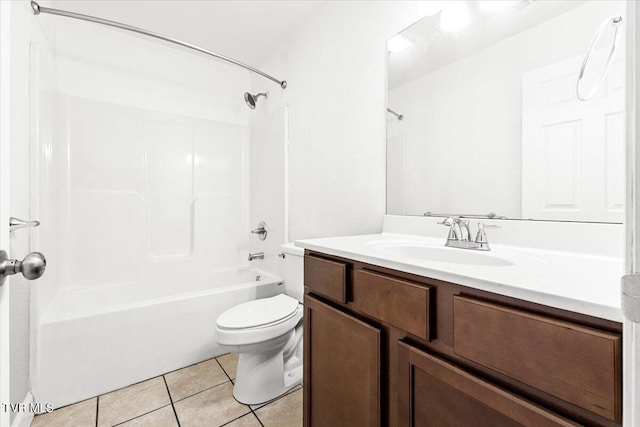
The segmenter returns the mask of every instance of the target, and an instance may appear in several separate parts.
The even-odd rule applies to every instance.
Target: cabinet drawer
[[[540,426],[575,426],[576,424],[551,411],[536,405],[487,381],[473,375],[448,362],[399,341],[398,356],[399,369],[398,414],[398,426]]]
[[[598,330],[540,315],[460,296],[454,296],[454,352],[459,355],[615,422],[621,422],[621,340],[619,335]]]
[[[352,287],[352,296],[353,306],[358,310],[384,322],[408,332],[418,337],[428,340],[432,339],[430,316],[430,288],[424,285],[420,285],[404,280],[365,270],[355,270]]]
[[[346,303],[347,263],[329,260],[311,255],[305,255],[304,260],[304,286],[312,290],[321,295],[325,296],[342,303]]]

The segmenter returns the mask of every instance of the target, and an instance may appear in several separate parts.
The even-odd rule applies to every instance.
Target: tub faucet
[[[249,261],[251,261],[255,259],[264,259],[264,254],[263,252],[259,252],[257,253],[249,253],[248,260]]]

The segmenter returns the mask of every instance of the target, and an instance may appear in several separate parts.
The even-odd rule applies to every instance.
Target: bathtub
[[[228,308],[245,301],[271,296],[285,292],[280,277],[247,266],[211,273],[195,282],[184,281],[179,274],[160,280],[151,276],[142,283],[130,283],[58,294],[38,324],[36,340],[36,353],[32,363],[32,388],[36,402],[51,403],[56,408],[108,392],[225,353],[215,341],[215,323],[218,316]]]

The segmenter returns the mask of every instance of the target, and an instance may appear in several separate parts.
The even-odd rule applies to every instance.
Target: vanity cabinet
[[[305,255],[304,427],[343,426],[565,426],[576,425],[599,426],[620,426],[622,413],[621,392],[621,323],[528,302],[468,287],[307,250]]]

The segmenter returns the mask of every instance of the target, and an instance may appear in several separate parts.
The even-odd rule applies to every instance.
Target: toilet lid
[[[243,303],[231,308],[220,315],[217,320],[218,326],[226,329],[241,329],[258,327],[274,323],[291,316],[297,309],[299,302],[295,299],[283,294],[274,297],[259,299]]]

